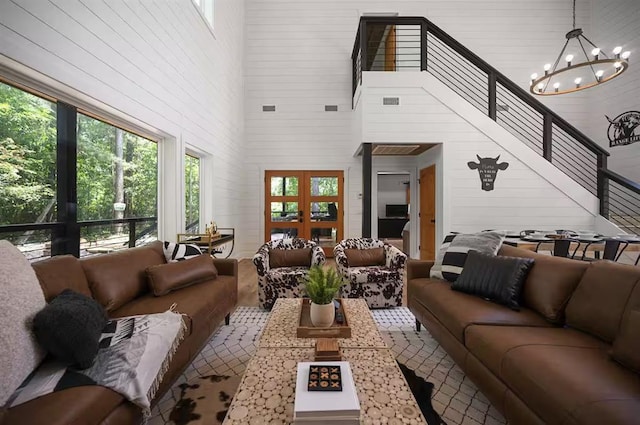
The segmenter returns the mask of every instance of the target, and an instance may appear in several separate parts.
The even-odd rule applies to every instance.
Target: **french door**
[[[267,170],[265,174],[265,241],[286,238],[298,237],[313,240],[321,246],[327,256],[332,256],[333,247],[343,239],[343,226],[344,214],[343,191],[344,179],[342,170],[316,171],[293,170],[289,171],[275,171]]]

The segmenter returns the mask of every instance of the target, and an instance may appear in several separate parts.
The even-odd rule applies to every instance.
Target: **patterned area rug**
[[[268,313],[257,307],[241,307],[231,316],[231,324],[220,328],[172,388],[156,406],[148,423],[154,425],[216,424],[215,417],[226,409],[225,405],[231,400],[223,401],[235,391],[247,363],[256,349],[255,343],[268,318]],[[432,386],[432,406],[438,416],[448,425],[497,425],[506,423],[500,414],[477,389],[427,331],[415,332],[415,318],[407,308],[375,309],[372,313],[387,345],[391,348],[400,364],[404,365],[419,378]],[[235,389],[222,389],[211,375],[235,377]],[[189,422],[184,418],[201,415]],[[233,378],[227,380],[229,387],[234,383]],[[422,397],[419,403],[428,401],[428,397]],[[197,383],[198,388],[190,388]],[[216,407],[208,405],[215,402]]]

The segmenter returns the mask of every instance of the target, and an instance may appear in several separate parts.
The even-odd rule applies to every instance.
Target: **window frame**
[[[215,38],[215,0],[191,0],[192,4],[198,13],[200,17],[204,22],[208,28],[213,37]],[[211,21],[207,16],[205,11],[207,2],[210,2],[211,12]]]

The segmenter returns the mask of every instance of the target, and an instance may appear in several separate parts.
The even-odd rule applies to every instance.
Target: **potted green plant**
[[[312,324],[317,327],[328,327],[333,324],[335,316],[335,309],[333,304],[333,300],[343,283],[342,277],[332,268],[325,269],[320,266],[312,266],[304,280],[306,293],[311,300],[310,312],[310,316]]]

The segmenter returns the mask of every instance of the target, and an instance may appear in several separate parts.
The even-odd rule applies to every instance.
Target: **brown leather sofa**
[[[198,353],[224,319],[227,324],[231,313],[237,304],[237,260],[212,259],[218,271],[218,278],[175,290],[157,298],[148,288],[145,269],[150,266],[166,263],[161,242],[155,242],[146,246],[79,260],[72,256],[53,257],[33,265],[47,301],[68,288],[95,298],[105,307],[109,316],[114,317],[163,312],[167,310],[175,303],[175,310],[187,315],[187,331],[155,396],[153,403],[157,402]],[[67,389],[44,396],[7,410],[2,425],[81,425],[101,424],[105,425],[140,424],[142,419],[141,410],[114,391],[97,385]]]
[[[640,268],[604,261],[590,263],[539,254],[504,245],[498,255],[535,258],[535,262],[524,285],[522,299],[523,308],[518,312],[483,299],[452,290],[448,282],[428,277],[432,262],[410,261],[408,265],[408,306],[415,316],[418,330],[421,322],[448,353],[512,425],[562,424],[567,425],[615,425],[640,424],[640,375],[617,361],[616,350],[637,348],[638,342],[629,344],[622,341],[620,329],[632,313],[637,314],[640,307]],[[640,338],[637,328],[633,340]]]

